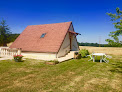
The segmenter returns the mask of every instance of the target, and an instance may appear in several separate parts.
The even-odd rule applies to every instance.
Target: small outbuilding
[[[46,60],[54,60],[54,59],[62,57],[66,55],[71,51],[77,51],[79,50],[79,46],[78,45],[76,36],[80,34],[78,32],[77,34],[74,30],[72,22],[66,22],[62,23],[47,24],[39,25],[31,25],[26,27],[26,28],[13,43],[10,47],[11,48],[21,48],[22,52],[22,55],[27,58],[39,59]]]

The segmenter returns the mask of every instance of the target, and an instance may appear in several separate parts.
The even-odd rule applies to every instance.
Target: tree
[[[111,32],[110,32],[109,36],[113,38],[113,40],[109,39],[106,39],[106,40],[108,43],[108,45],[113,46],[122,46],[122,41],[119,41],[119,40],[118,36],[122,36],[122,12],[117,6],[116,10],[116,14],[108,13],[106,14],[111,17],[111,21],[115,21],[115,23],[113,23],[115,28],[118,30]]]
[[[14,42],[15,40],[20,34],[10,34],[9,39],[10,42]]]
[[[4,20],[3,19],[0,23],[0,45],[5,46],[7,46],[7,43],[10,42],[9,35],[10,37],[10,32],[8,26],[7,24],[6,26],[6,21]]]

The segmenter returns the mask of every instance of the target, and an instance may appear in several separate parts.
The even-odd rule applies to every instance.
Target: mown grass
[[[88,61],[89,58],[84,58],[77,60],[71,60],[55,65],[46,65],[43,61],[37,60],[28,59],[23,62],[14,62],[13,60],[1,61],[0,62],[0,92],[85,92],[93,91],[98,92],[109,92],[107,91],[113,92],[117,92],[122,91],[121,89],[122,87],[122,80],[121,82],[122,76],[121,77],[122,71],[122,56],[116,57],[118,56],[113,56],[112,60],[107,64],[108,63],[103,63]]]

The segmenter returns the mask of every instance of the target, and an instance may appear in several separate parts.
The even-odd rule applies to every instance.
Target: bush
[[[20,55],[14,55],[14,60],[17,62],[21,62],[22,61],[22,57],[24,56]]]
[[[81,54],[81,57],[85,58],[88,54],[89,56],[89,51],[85,49],[83,49],[79,51],[79,54]]]

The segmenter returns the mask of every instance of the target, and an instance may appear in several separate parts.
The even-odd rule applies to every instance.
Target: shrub
[[[22,61],[22,57],[24,56],[20,55],[14,55],[14,60],[17,62],[21,62]]]
[[[81,57],[85,58],[88,54],[89,56],[89,51],[85,49],[83,49],[79,51],[79,54],[81,54]]]

